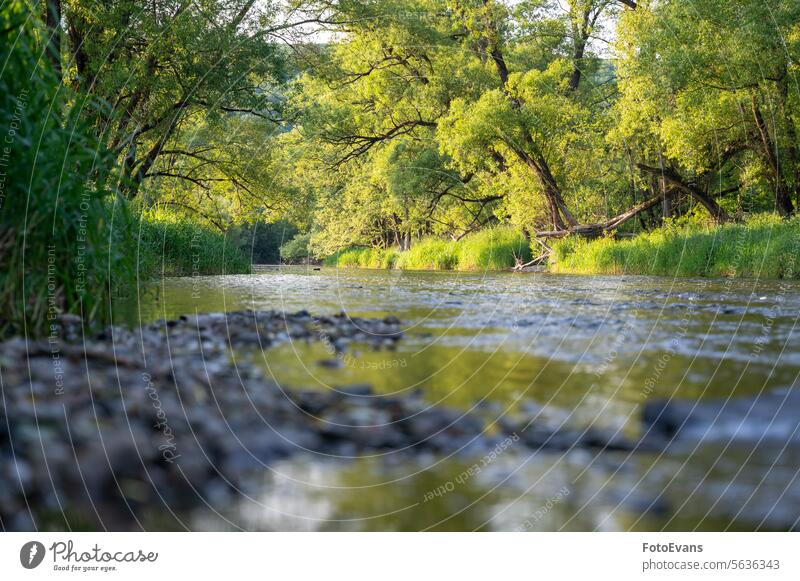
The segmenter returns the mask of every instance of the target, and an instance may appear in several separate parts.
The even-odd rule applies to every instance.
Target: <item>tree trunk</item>
[[[659,189],[664,192],[663,202],[662,207],[662,220],[665,220],[671,218],[673,214],[673,197],[671,193],[667,193],[665,189],[666,185],[663,180],[659,180],[660,185]]]
[[[789,169],[793,179],[794,198],[797,209],[800,209],[800,155],[797,148],[798,140],[798,134],[794,119],[790,113],[788,104],[789,92],[788,75],[784,75],[779,84],[780,105],[781,113],[786,129],[787,143],[787,156],[790,167]]]
[[[48,57],[59,79],[62,79],[61,58],[61,25],[60,27],[62,13],[61,6],[61,0],[43,0],[45,12],[45,22],[48,33],[48,38],[47,49]]]
[[[138,193],[140,187],[143,181],[147,178],[150,171],[179,124],[181,109],[178,109],[175,113],[164,133],[158,139],[141,161],[136,161],[135,158],[137,145],[136,142],[132,143],[130,150],[126,156],[125,173],[125,178],[122,184],[123,191],[127,199],[134,199]]]
[[[573,25],[573,53],[572,57],[573,63],[573,69],[569,80],[568,87],[570,92],[575,92],[579,87],[582,75],[582,63],[584,56],[589,33],[589,23],[591,15],[591,4],[590,7],[583,12],[580,26]]]
[[[412,236],[410,223],[409,218],[409,210],[407,204],[404,208],[404,225],[406,229],[403,235],[403,239],[402,250],[410,250],[412,242]]]
[[[531,154],[526,150],[512,143],[506,143],[521,161],[527,165],[538,178],[551,215],[551,221],[555,229],[563,229],[577,225],[577,221],[567,207],[557,183],[545,159],[540,155]],[[535,150],[535,144],[523,129],[525,144],[529,150]]]
[[[537,155],[535,160],[531,152],[536,152],[536,147],[526,129],[522,127],[525,150],[514,144],[507,144],[524,163],[534,171],[541,184],[551,216],[551,221],[554,229],[564,229],[566,225],[575,226],[577,222],[567,207],[557,183],[546,161],[541,155]],[[506,92],[509,72],[502,50],[497,42],[487,39],[489,43],[488,50],[496,69],[503,90],[515,109],[520,109],[521,103]],[[490,24],[493,29],[493,35],[500,35],[495,22]]]
[[[668,193],[667,183],[662,174],[661,176],[653,176],[657,179],[658,190],[663,194],[662,215],[662,221],[672,217],[673,210],[672,205],[672,196],[671,191]],[[663,156],[661,152],[659,152],[659,166],[663,174],[664,166]]]
[[[584,54],[585,48],[585,43],[581,43],[580,46],[576,47],[573,56],[573,70],[570,77],[568,87],[570,92],[575,92],[579,87],[582,74],[581,68],[580,68]]]
[[[667,168],[663,169],[646,165],[641,163],[636,166],[641,170],[659,177],[676,190],[681,191],[691,196],[707,209],[716,222],[722,222],[729,221],[730,217],[717,203],[713,198],[694,185],[686,182],[683,179],[675,170]]]
[[[69,39],[69,45],[71,53],[69,60],[74,60],[77,72],[77,79],[75,80],[76,88],[86,93],[90,93],[93,87],[94,81],[91,73],[89,60],[83,48],[84,39],[85,39],[84,29],[87,25],[75,11],[68,11],[66,15],[67,19],[67,32]]]
[[[794,210],[793,204],[790,196],[788,186],[782,174],[780,161],[777,149],[770,135],[766,124],[764,120],[757,102],[755,91],[751,96],[752,111],[761,141],[763,151],[774,177],[775,195],[775,204],[778,211],[782,216],[788,216],[792,214]]]
[[[497,46],[493,46],[490,51],[490,55],[494,63],[503,87],[507,84],[509,74],[507,66],[505,62],[503,54]]]

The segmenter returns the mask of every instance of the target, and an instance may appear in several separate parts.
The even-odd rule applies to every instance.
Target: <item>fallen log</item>
[[[647,210],[661,202],[665,194],[672,193],[673,189],[668,192],[661,192],[655,196],[602,223],[578,225],[567,229],[561,230],[537,232],[536,235],[539,238],[559,238],[571,235],[580,235],[589,238],[596,238],[609,231],[617,228],[640,213]]]

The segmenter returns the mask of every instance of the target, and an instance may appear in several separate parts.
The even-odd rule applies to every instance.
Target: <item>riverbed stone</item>
[[[785,389],[770,390],[756,396],[736,397],[694,401],[666,399],[655,399],[647,402],[643,409],[642,418],[645,439],[651,442],[659,440],[666,442],[778,442],[785,445],[800,446],[800,416],[797,412],[800,407],[800,386],[793,386]]]

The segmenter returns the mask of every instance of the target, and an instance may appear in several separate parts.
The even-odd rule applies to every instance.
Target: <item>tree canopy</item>
[[[431,234],[457,239],[491,224],[509,223],[531,235],[597,234],[608,230],[655,227],[664,219],[699,210],[715,221],[732,220],[746,212],[772,210],[788,217],[800,203],[797,63],[800,50],[800,5],[790,0],[648,0],[638,1],[586,0],[286,0],[174,0],[136,1],[48,0],[44,16],[50,27],[49,49],[67,86],[92,99],[84,114],[117,162],[117,188],[136,203],[167,205],[224,229],[235,221],[285,218],[312,234],[312,246],[326,253],[348,245],[410,246],[415,238]]]

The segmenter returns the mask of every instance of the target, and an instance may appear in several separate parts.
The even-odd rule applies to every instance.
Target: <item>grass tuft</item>
[[[387,269],[394,268],[399,254],[396,250],[392,249],[369,248],[359,247],[350,247],[342,250],[333,255],[326,258],[322,263],[326,266],[335,266],[347,268],[364,268]]]
[[[435,238],[427,238],[418,242],[409,250],[400,253],[396,264],[397,268],[409,270],[453,270],[457,268],[459,261],[457,243]]]

